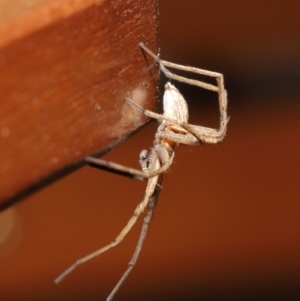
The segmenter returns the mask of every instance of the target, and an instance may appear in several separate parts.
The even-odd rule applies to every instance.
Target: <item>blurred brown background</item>
[[[144,248],[137,265],[115,299],[122,300],[300,300],[300,201],[299,175],[300,93],[300,2],[295,0],[261,1],[182,1],[160,0],[161,41],[161,57],[170,61],[194,66],[224,73],[229,97],[229,114],[231,118],[226,139],[218,146],[182,147],[178,149],[171,171],[165,176],[163,188]],[[84,167],[23,201],[0,215],[0,300],[104,300],[125,269],[133,251],[140,229],[140,222],[120,246],[80,267],[58,286],[53,284],[53,279],[77,259],[112,241],[126,223],[144,194],[145,183],[131,180],[90,168]],[[217,97],[208,93],[179,85],[189,101],[192,123],[216,127],[218,123]],[[126,165],[138,167],[138,154],[143,149],[151,147],[157,124],[154,122],[103,158]]]

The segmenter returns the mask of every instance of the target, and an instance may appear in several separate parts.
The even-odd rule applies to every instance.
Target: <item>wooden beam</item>
[[[142,41],[157,54],[158,50],[158,10],[157,1],[149,0],[140,1],[108,0],[97,1],[93,0],[61,0],[59,1],[37,1],[29,8],[17,1],[4,2],[0,11],[4,14],[7,4],[15,8],[15,13],[2,18],[0,22],[0,162],[0,209],[4,209],[26,195],[83,164],[83,157],[92,154],[104,154],[123,141],[148,121],[141,112],[125,103],[125,97],[129,97],[148,109],[154,109],[156,100],[159,76],[157,68],[151,68],[138,45]]]

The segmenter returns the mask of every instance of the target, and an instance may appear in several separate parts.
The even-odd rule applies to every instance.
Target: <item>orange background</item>
[[[229,114],[231,118],[226,139],[218,146],[181,147],[177,150],[173,166],[164,179],[163,188],[149,233],[137,265],[115,299],[122,300],[299,300],[300,294],[300,184],[299,180],[300,122],[300,32],[300,1],[201,1],[191,0],[181,1],[161,0],[161,57],[167,60],[224,73],[229,97]],[[104,300],[118,280],[131,257],[140,229],[140,222],[121,245],[80,267],[58,286],[53,284],[53,279],[77,259],[112,241],[128,220],[144,193],[145,183],[131,180],[86,167],[51,185],[0,215],[0,300]],[[157,124],[153,123],[103,158],[129,166],[138,167],[138,154],[143,149],[151,147]],[[183,88],[190,105],[192,123],[210,126],[218,126],[218,101],[209,94]]]

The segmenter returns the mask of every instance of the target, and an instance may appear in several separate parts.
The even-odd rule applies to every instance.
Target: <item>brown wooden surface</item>
[[[154,108],[157,94],[158,75],[156,68],[150,71],[138,43],[142,41],[148,45],[154,52],[158,52],[158,13],[157,2],[152,0],[140,1],[108,0],[97,1],[91,0],[62,0],[60,1],[32,1],[31,6],[19,1],[0,1],[0,161],[0,208],[5,208],[19,198],[73,169],[80,165],[84,156],[95,153],[104,153],[125,139],[145,123],[147,119],[138,111],[128,106],[124,101],[126,96],[148,108]]]

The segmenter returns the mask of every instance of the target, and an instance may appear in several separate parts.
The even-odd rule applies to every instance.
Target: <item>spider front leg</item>
[[[167,131],[157,132],[156,137],[161,138],[168,138],[174,142],[182,144],[195,145],[199,144],[199,142],[207,143],[211,144],[215,144],[221,141],[224,137],[226,133],[227,125],[228,121],[227,114],[221,116],[221,122],[220,129],[215,129],[194,125],[189,124],[186,122],[178,121],[161,114],[156,113],[145,109],[136,103],[131,100],[127,98],[126,101],[140,110],[146,115],[161,122],[164,121],[168,122],[171,125],[178,126],[182,128],[183,134],[179,134],[175,132]]]
[[[205,70],[192,67],[188,67],[164,61],[160,61],[161,69],[166,75],[167,77],[192,85],[204,88],[208,90],[214,91],[218,93],[219,108],[220,114],[220,129],[215,129],[194,125],[189,124],[186,120],[176,120],[168,119],[168,116],[163,115],[159,116],[154,113],[150,111],[145,110],[145,115],[149,116],[153,118],[165,120],[174,124],[176,124],[182,127],[199,140],[205,143],[209,143],[214,144],[222,141],[226,133],[227,125],[229,119],[227,115],[227,106],[228,102],[227,97],[227,93],[224,87],[224,79],[222,74]],[[165,66],[170,66],[170,67],[199,74],[200,74],[215,78],[217,82],[217,86],[210,85],[200,81],[178,76],[170,72]],[[176,88],[176,93],[183,97],[177,89]]]
[[[200,87],[223,94],[223,90],[225,92],[223,75],[220,73],[207,70],[194,67],[186,66],[169,62],[164,60],[162,60],[149,49],[145,45],[144,43],[139,43],[139,46],[142,48],[160,64],[160,70],[164,73],[167,78],[173,79],[181,82]],[[170,71],[165,67],[169,67],[175,69],[202,75],[215,78],[217,81],[217,86],[206,83],[202,81],[191,79],[181,76],[175,74]]]
[[[140,154],[140,163],[143,171],[129,167],[116,163],[89,156],[85,157],[84,159],[86,163],[95,168],[108,171],[117,174],[128,177],[134,179],[145,180],[161,174],[168,170],[172,162],[166,150],[158,145],[154,147],[154,151],[159,155],[161,163],[162,163],[160,167],[155,170],[148,171],[150,170],[145,167],[145,163],[143,157],[146,151],[142,151]],[[153,154],[153,151],[150,153]]]
[[[182,128],[183,134],[181,134],[171,131],[158,132],[155,137],[162,138],[168,138],[173,141],[181,144],[196,145],[200,142],[211,144],[215,144],[223,140],[225,136],[227,128],[227,125],[229,118],[226,121],[222,119],[220,129],[214,129],[190,124],[186,122],[180,122],[173,119],[157,113],[148,110],[144,110],[144,114],[160,121],[165,121],[169,123],[171,128],[173,125],[178,127],[178,126]]]
[[[220,129],[214,129],[193,125],[188,124],[186,120],[177,120],[167,119],[171,116],[162,115],[158,115],[150,111],[144,110],[145,115],[155,118],[159,120],[164,120],[169,122],[173,124],[176,124],[187,130],[190,133],[199,140],[205,143],[216,143],[220,141],[224,138],[226,132],[227,124],[229,120],[227,116],[227,93],[224,86],[224,76],[220,73],[210,71],[193,67],[185,66],[177,64],[162,60],[152,52],[142,43],[138,44],[151,56],[159,63],[160,69],[168,78],[216,92],[218,93],[219,106],[220,114]],[[169,70],[166,67],[202,75],[215,78],[218,85],[213,85],[197,80],[192,79],[177,75],[173,73]]]

